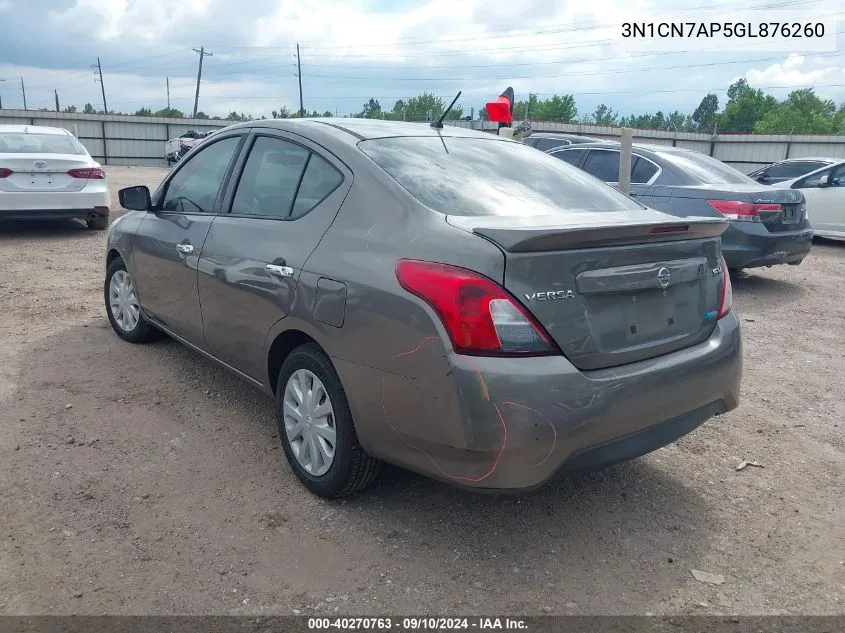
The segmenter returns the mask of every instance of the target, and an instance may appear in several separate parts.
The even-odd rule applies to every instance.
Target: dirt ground
[[[735,307],[744,325],[745,365],[741,408],[711,421],[684,439],[641,459],[518,497],[475,495],[390,468],[373,489],[344,502],[326,502],[307,493],[291,474],[276,436],[272,401],[202,358],[168,339],[141,347],[123,343],[110,331],[102,303],[105,234],[68,223],[0,226],[0,614],[442,614],[845,614],[845,243],[819,242],[801,266],[757,270],[734,281]],[[157,184],[167,171],[155,168],[110,168],[112,189],[136,183]],[[695,580],[691,569],[724,576],[721,586]],[[742,459],[762,464],[736,471]]]

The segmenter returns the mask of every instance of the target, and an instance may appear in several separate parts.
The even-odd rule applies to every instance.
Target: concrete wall
[[[164,142],[190,129],[194,129],[204,132],[225,127],[228,122],[203,119],[175,119],[121,115],[90,115],[26,110],[0,110],[0,124],[23,124],[62,127],[74,133],[99,162],[110,165],[165,165]],[[809,135],[794,136],[778,135],[730,134],[712,135],[658,130],[634,130],[634,142],[671,145],[690,149],[711,155],[746,173],[766,164],[787,158],[814,156],[845,158],[845,136]],[[619,128],[585,124],[532,121],[532,128],[538,132],[565,132],[607,139],[618,138]],[[447,124],[495,132],[497,124],[479,121],[452,121]]]
[[[634,130],[634,143],[663,144],[690,149],[711,155],[745,173],[767,164],[787,158],[816,157],[845,158],[845,136],[819,135],[796,135],[722,134],[715,135],[656,130]],[[615,127],[583,124],[531,121],[532,129],[536,132],[562,132],[606,139],[619,139],[619,129]],[[449,124],[494,132],[498,124],[478,121],[457,121]]]

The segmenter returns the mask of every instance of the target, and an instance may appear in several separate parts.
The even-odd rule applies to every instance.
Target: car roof
[[[30,133],[65,135],[72,135],[69,131],[63,128],[31,125],[10,125],[0,124],[0,132],[23,134]]]
[[[478,138],[507,142],[507,140],[495,134],[444,124],[443,128],[433,128],[426,122],[416,122],[387,121],[376,119],[352,118],[311,118],[309,119],[268,119],[241,123],[227,127],[227,131],[242,127],[256,127],[273,128],[307,135],[309,132],[319,134],[329,134],[337,140],[344,141],[350,145],[362,140],[397,137],[455,137]]]
[[[531,136],[537,137],[554,138],[559,138],[566,139],[570,138],[583,139],[588,139],[592,141],[599,141],[604,140],[595,137],[580,135],[571,133],[551,132],[532,132]]]
[[[835,163],[840,161],[844,159],[839,158],[839,159],[827,157],[821,157],[807,156],[805,157],[797,157],[779,160],[772,163],[771,162],[769,166],[782,163],[796,162],[811,161],[816,161],[820,162]]]

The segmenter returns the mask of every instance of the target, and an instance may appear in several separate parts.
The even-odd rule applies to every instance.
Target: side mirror
[[[122,207],[129,210],[146,211],[150,209],[152,205],[149,187],[142,185],[121,189],[118,193],[119,202]]]
[[[827,187],[830,185],[829,180],[829,176],[830,175],[826,174],[821,176],[818,182],[818,187]]]

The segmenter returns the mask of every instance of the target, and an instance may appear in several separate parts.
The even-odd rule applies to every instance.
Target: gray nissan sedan
[[[720,245],[725,219],[670,216],[646,207],[589,174],[528,146],[493,135],[459,128],[355,119],[253,121],[228,127],[187,154],[153,194],[143,185],[120,191],[120,202],[129,211],[109,228],[104,289],[106,310],[117,335],[136,344],[164,332],[275,397],[279,435],[290,466],[309,491],[328,498],[350,494],[373,482],[381,462],[389,462],[456,485],[495,490],[530,489],[560,475],[604,466],[653,451],[738,405],[742,366],[740,326],[731,309],[731,287]]]

